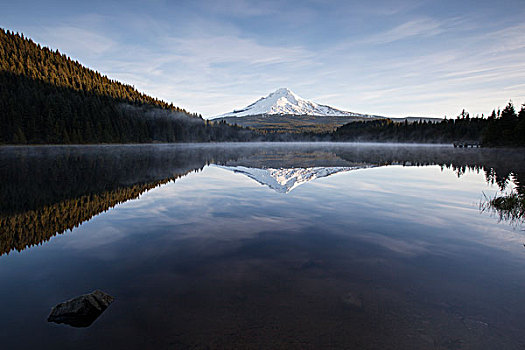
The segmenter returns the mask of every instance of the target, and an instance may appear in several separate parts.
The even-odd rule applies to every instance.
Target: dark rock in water
[[[80,296],[61,303],[54,306],[48,318],[48,322],[63,323],[75,327],[87,327],[91,325],[113,301],[113,297],[99,290],[92,292],[92,293]]]

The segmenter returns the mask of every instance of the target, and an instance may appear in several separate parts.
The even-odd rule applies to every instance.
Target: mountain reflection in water
[[[221,168],[245,175],[254,180],[262,185],[265,185],[279,193],[287,193],[300,185],[316,179],[325,177],[339,173],[360,169],[364,169],[371,166],[364,166],[346,167],[318,167],[296,168],[250,168],[242,166],[228,167],[230,166],[220,166]]]
[[[456,149],[446,146],[322,144],[239,144],[46,147],[0,147],[0,305],[4,311],[0,323],[0,340],[6,348],[100,348],[110,344],[113,349],[167,348],[343,348],[400,349],[523,348],[525,269],[522,228],[497,222],[507,216],[479,211],[479,201],[513,195],[523,198],[525,162],[523,152],[500,149]],[[45,322],[51,305],[99,288],[116,297],[114,304],[89,327],[81,330]]]

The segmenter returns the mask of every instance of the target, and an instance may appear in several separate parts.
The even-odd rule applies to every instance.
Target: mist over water
[[[473,348],[515,349],[523,347],[525,275],[524,236],[522,221],[507,222],[497,212],[479,210],[483,200],[509,194],[524,195],[525,156],[518,151],[499,149],[456,149],[446,146],[310,143],[228,144],[0,147],[0,305],[4,313],[0,321],[0,339],[6,348],[100,348],[108,344],[117,349],[168,348],[387,348],[450,349]],[[115,297],[114,303],[88,328],[80,329],[45,322],[54,304],[99,288]],[[286,191],[275,191],[274,184],[291,179],[301,184]]]

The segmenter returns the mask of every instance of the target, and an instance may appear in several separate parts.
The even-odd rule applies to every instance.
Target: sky
[[[209,118],[247,105],[279,88],[287,87],[303,98],[348,111],[394,117],[418,116],[455,118],[464,107],[472,116],[490,113],[494,108],[503,107],[511,100],[518,107],[525,102],[525,0],[475,1],[447,0],[324,1],[320,0],[286,1],[216,0],[190,1],[146,0],[134,1],[92,0],[88,1],[0,0],[0,27],[22,33],[39,43],[61,51],[79,62],[112,78],[135,86],[138,90]]]

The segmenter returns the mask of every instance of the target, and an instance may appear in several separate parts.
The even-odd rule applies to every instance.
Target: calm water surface
[[[489,198],[514,191],[523,192],[525,163],[524,152],[430,146],[304,144],[247,145],[97,146],[85,147],[0,147],[0,339],[3,349],[32,348],[77,349],[295,348],[450,349],[525,349],[525,234],[521,220],[503,220],[495,210],[479,210]],[[54,304],[99,288],[115,297],[115,301],[89,328],[75,328],[45,321]]]

